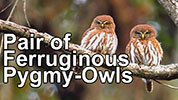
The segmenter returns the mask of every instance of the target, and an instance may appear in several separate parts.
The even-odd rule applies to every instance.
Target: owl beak
[[[142,40],[145,39],[145,34],[142,34],[141,37]]]
[[[103,22],[100,26],[102,28],[106,27],[105,26]]]

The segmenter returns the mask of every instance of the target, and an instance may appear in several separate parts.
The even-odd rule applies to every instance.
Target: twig
[[[12,16],[13,13],[16,7],[19,0],[16,0],[14,5],[7,19],[8,22]]]
[[[23,0],[24,2],[23,8],[25,17],[26,22],[27,22],[28,27],[32,27],[31,26],[28,19],[26,11],[26,0]]]
[[[7,9],[13,4],[14,0],[12,0],[7,6],[0,11],[1,14],[3,12]]]
[[[169,88],[178,90],[178,87],[173,86],[159,81],[157,80],[153,80],[159,84],[163,85]]]

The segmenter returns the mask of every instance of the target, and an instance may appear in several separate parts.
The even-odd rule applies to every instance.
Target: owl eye
[[[107,21],[105,21],[104,24],[106,25],[111,24]]]
[[[97,24],[101,24],[101,21],[97,20],[96,22]]]
[[[134,32],[139,35],[140,34],[142,33],[138,31]]]
[[[152,32],[148,31],[146,32],[144,33],[146,34],[150,34]]]

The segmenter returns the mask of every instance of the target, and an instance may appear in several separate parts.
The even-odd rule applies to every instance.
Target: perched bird
[[[163,55],[163,51],[160,44],[157,40],[156,37],[156,33],[155,29],[151,26],[146,24],[142,24],[138,25],[135,25],[137,26],[133,27],[130,33],[130,40],[126,48],[126,52],[129,56],[130,62],[132,63],[136,63],[140,65],[145,65],[150,66],[159,65],[162,59]],[[152,92],[153,88],[153,83],[151,79],[146,79],[146,89],[148,92]]]
[[[114,21],[112,17],[108,15],[101,15],[99,16],[95,17],[89,29],[87,29],[84,33],[81,41],[81,45],[79,45],[87,49],[98,53],[105,54],[113,54],[117,51],[116,50],[118,42],[117,37],[115,31],[115,25]]]

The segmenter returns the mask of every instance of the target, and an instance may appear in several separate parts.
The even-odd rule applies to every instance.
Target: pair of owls
[[[130,40],[127,46],[125,52],[129,55],[129,59],[131,63],[134,63],[146,65],[148,66],[159,65],[163,55],[163,52],[161,47],[159,43],[156,39],[156,33],[155,29],[151,26],[146,24],[139,24],[141,25],[137,25],[131,29],[130,34]],[[105,54],[114,54],[116,51],[118,42],[117,37],[115,31],[115,25],[114,21],[112,17],[108,15],[100,15],[102,16],[97,16],[93,21],[89,29],[86,30],[83,35],[81,42],[81,46],[87,49],[98,53]],[[153,89],[153,84],[152,80],[148,79],[146,79],[146,88],[148,92],[151,92]]]

